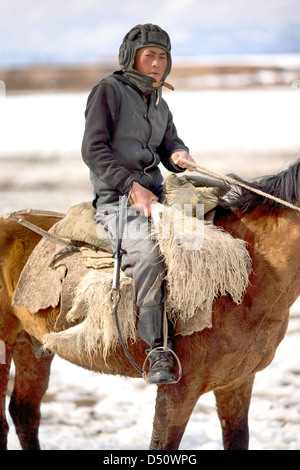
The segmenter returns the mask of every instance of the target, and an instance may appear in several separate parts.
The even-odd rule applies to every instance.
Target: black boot
[[[171,341],[167,341],[167,349],[163,349],[163,345],[156,346],[148,353],[149,363],[150,364],[148,373],[147,378],[147,383],[152,384],[170,384],[176,382],[176,375],[174,371],[174,356],[171,351],[172,347]]]
[[[171,350],[172,350],[171,335],[171,324],[168,324],[168,336],[167,349],[163,349],[164,341],[163,329],[164,317],[164,304],[154,307],[144,307],[140,308],[138,326],[137,328],[139,336],[149,345],[150,349],[147,349],[146,351],[150,365],[147,378],[147,383],[154,384],[167,384],[174,383],[176,379],[174,371],[174,362],[175,357]]]

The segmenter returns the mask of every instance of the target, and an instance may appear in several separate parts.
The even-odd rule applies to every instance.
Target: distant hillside
[[[296,55],[296,60],[288,61],[266,58],[265,60],[261,57],[259,61],[244,60],[216,61],[186,61],[185,63],[175,62],[171,73],[167,80],[177,89],[201,89],[234,88],[261,86],[289,86],[296,80],[300,80],[300,55]],[[5,84],[7,94],[30,91],[44,91],[59,90],[72,91],[89,90],[103,78],[118,68],[117,64],[102,64],[97,65],[75,66],[40,66],[0,69],[0,78]]]

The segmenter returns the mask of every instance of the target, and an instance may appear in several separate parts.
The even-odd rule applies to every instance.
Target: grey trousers
[[[166,299],[165,278],[165,266],[160,252],[153,239],[151,238],[149,229],[150,221],[136,209],[128,205],[125,219],[125,223],[122,244],[121,268],[125,275],[133,279],[135,301],[138,309],[139,317],[137,327],[138,335],[150,346],[161,339],[163,332],[163,305]],[[97,209],[95,219],[104,226],[108,233],[109,240],[113,251],[115,252],[117,243],[118,219],[119,215],[118,206],[112,205],[97,205]]]

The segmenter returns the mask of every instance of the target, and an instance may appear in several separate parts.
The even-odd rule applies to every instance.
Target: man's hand
[[[178,166],[182,168],[187,168],[189,172],[190,171],[194,171],[193,167],[188,167],[190,166],[186,163],[180,161],[180,158],[182,158],[189,161],[193,163],[196,163],[194,159],[185,151],[180,151],[173,153],[171,156],[172,161]]]
[[[130,201],[132,205],[140,210],[146,217],[150,217],[151,213],[151,205],[152,201],[158,201],[158,197],[156,196],[150,191],[138,183],[134,181],[131,189],[130,196]]]

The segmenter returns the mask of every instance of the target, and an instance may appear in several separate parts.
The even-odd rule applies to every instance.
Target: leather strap
[[[158,82],[154,82],[152,86],[155,88],[157,88],[161,86],[164,86],[169,89],[173,91],[174,91],[174,87],[170,84],[166,82],[162,81]]]

